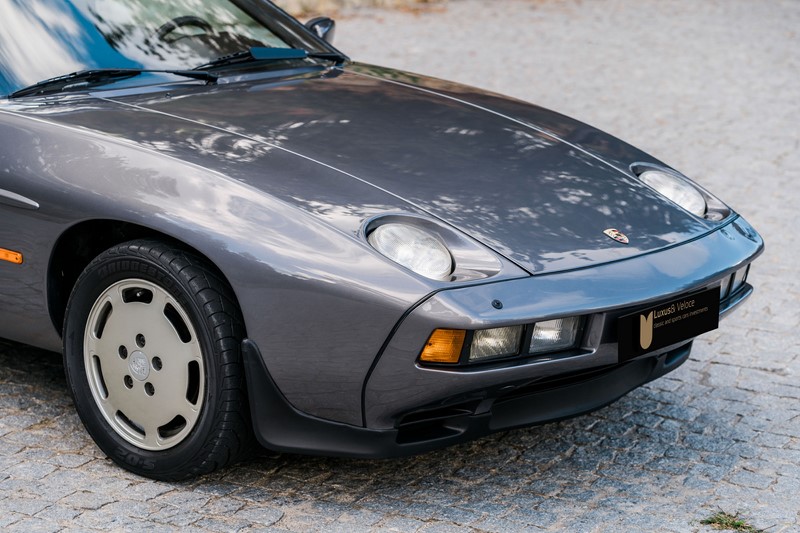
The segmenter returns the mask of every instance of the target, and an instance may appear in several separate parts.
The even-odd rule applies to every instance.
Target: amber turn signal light
[[[0,260],[10,262],[16,264],[22,264],[23,260],[23,257],[21,253],[5,249],[0,247]]]
[[[429,338],[420,356],[420,361],[431,363],[449,363],[454,364],[459,362],[460,357],[466,334],[466,330],[440,329],[436,329]]]

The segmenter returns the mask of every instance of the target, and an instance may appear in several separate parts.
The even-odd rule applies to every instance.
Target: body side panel
[[[352,238],[315,216],[274,198],[242,182],[127,141],[12,114],[0,112],[0,136],[6,147],[0,186],[36,200],[41,208],[10,219],[1,235],[26,255],[24,269],[10,264],[0,267],[10,272],[0,286],[13,311],[2,334],[11,339],[55,350],[61,346],[49,316],[44,288],[50,251],[61,233],[74,224],[91,219],[119,220],[151,228],[186,243],[213,260],[232,284],[244,313],[248,335],[260,344],[269,369],[283,394],[298,408],[319,416],[360,425],[362,381],[389,332],[409,306],[433,290],[429,284],[374,253],[366,242]],[[323,180],[330,171],[279,150],[265,156],[277,180],[294,173],[313,172]],[[177,129],[181,125],[164,120],[160,127]]]

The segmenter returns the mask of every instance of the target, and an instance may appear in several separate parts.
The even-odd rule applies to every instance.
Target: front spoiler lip
[[[590,378],[559,386],[485,399],[472,410],[450,416],[423,418],[399,428],[375,429],[353,426],[312,416],[295,409],[280,392],[271,378],[257,346],[252,340],[246,339],[242,345],[254,431],[260,444],[273,451],[356,458],[387,458],[418,454],[478,438],[502,430],[531,426],[584,414],[606,406],[632,390],[675,369],[688,359],[691,342],[658,356],[645,356],[611,368]]]

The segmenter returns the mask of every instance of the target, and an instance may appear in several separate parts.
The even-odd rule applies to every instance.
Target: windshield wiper
[[[53,93],[75,89],[82,89],[92,86],[96,86],[137,76],[143,73],[166,73],[214,83],[218,77],[207,72],[188,70],[162,70],[140,69],[120,69],[93,69],[80,71],[44,80],[14,92],[8,97],[12,98]]]
[[[88,87],[97,86],[134,77],[144,73],[166,73],[214,83],[219,77],[207,71],[211,69],[253,61],[274,61],[313,58],[334,61],[338,64],[343,63],[347,58],[340,54],[332,52],[309,52],[303,49],[285,48],[253,47],[247,50],[224,56],[190,70],[168,70],[125,68],[112,68],[90,69],[76,72],[44,80],[24,88],[20,89],[9,95],[10,98],[41,95],[76,89],[83,89]]]
[[[238,64],[256,61],[273,61],[288,60],[312,58],[329,60],[334,61],[338,64],[344,62],[346,58],[340,54],[329,52],[309,52],[303,49],[287,48],[252,47],[246,50],[223,56],[212,61],[194,68],[193,71],[204,71],[220,67],[224,67]]]

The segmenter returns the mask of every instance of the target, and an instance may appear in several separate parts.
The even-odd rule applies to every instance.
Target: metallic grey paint
[[[283,396],[298,410],[321,418],[358,426],[389,428],[404,411],[476,391],[523,383],[557,373],[617,362],[617,351],[608,334],[614,312],[713,284],[760,253],[763,244],[753,229],[735,214],[720,223],[697,219],[636,180],[631,165],[659,162],[619,140],[557,113],[471,88],[391,70],[352,63],[341,67],[309,67],[224,79],[214,87],[193,81],[0,102],[0,247],[24,252],[23,266],[0,262],[0,336],[54,350],[61,348],[59,314],[51,306],[53,252],[64,233],[90,221],[119,221],[147,228],[191,246],[210,259],[231,282],[244,314],[248,335],[259,347],[267,369]],[[588,330],[594,347],[576,358],[492,367],[460,373],[420,368],[414,361],[434,327],[491,327],[567,315],[594,315]],[[437,282],[417,276],[377,254],[362,237],[366,221],[388,212],[430,217],[499,254],[501,272],[488,280],[459,283]],[[610,226],[630,236],[630,245],[620,245],[602,234]],[[501,311],[490,306],[493,298],[505,303]]]

